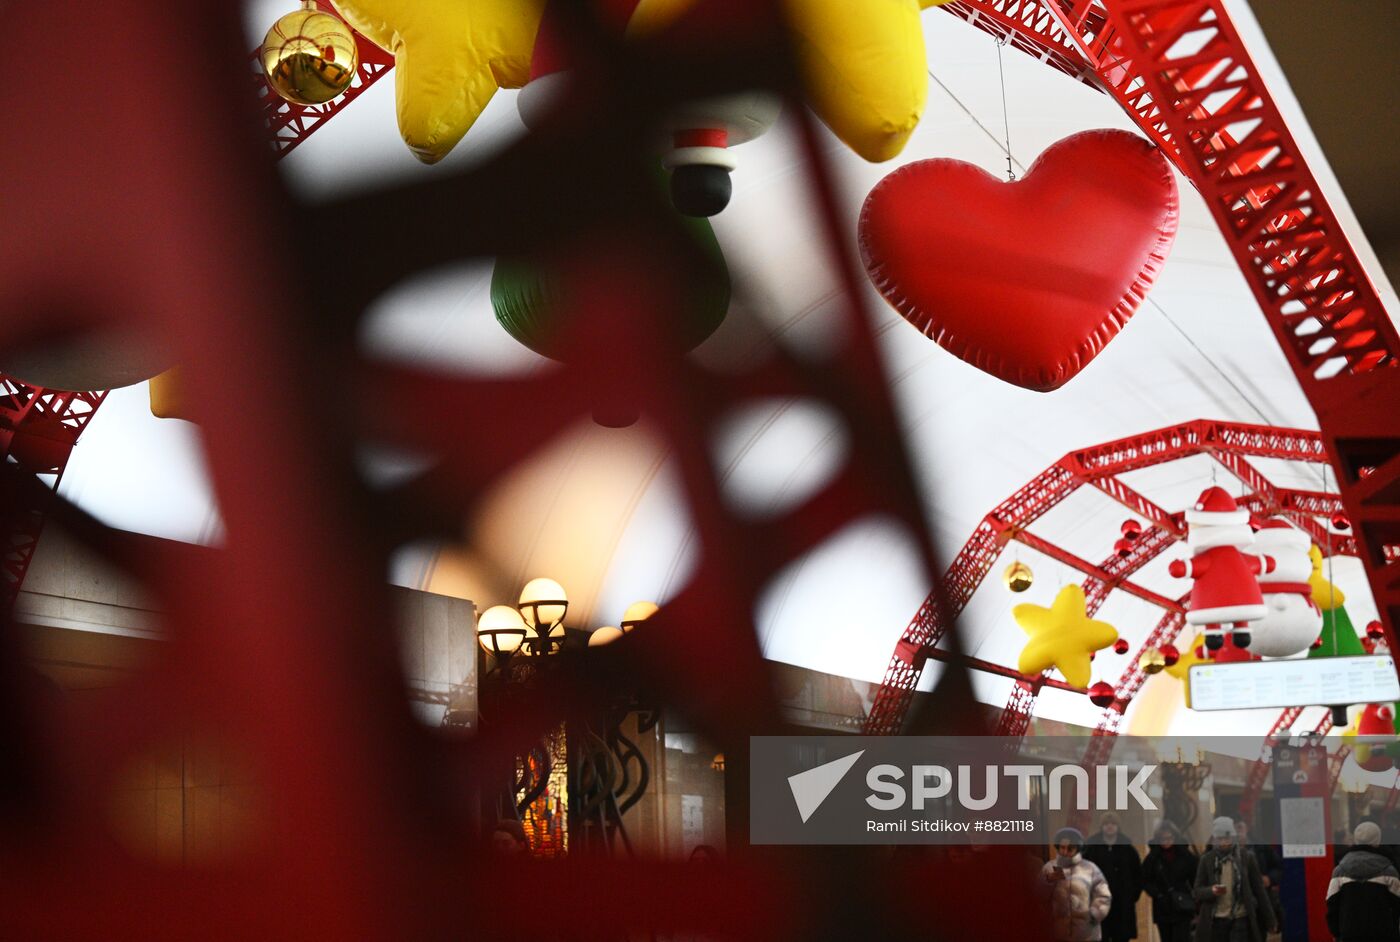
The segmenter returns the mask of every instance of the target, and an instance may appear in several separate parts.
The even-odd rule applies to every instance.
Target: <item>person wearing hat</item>
[[[1098,942],[1102,939],[1101,925],[1110,911],[1112,900],[1110,888],[1099,867],[1083,858],[1084,836],[1076,828],[1066,827],[1057,832],[1053,842],[1057,856],[1042,867],[1042,880],[1049,885],[1053,935],[1056,942]]]
[[[1383,833],[1376,823],[1367,820],[1355,828],[1353,845],[1340,860],[1329,883],[1326,898],[1328,927],[1334,937],[1341,942],[1400,942],[1400,875],[1391,860],[1379,851]]]
[[[1102,939],[1106,942],[1124,942],[1137,937],[1137,922],[1136,905],[1142,891],[1140,856],[1132,841],[1121,833],[1120,818],[1113,812],[1105,812],[1101,818],[1101,826],[1099,832],[1089,837],[1083,851],[1084,858],[1098,866],[1107,881],[1112,897],[1110,912],[1102,924]]]
[[[1152,919],[1163,942],[1190,942],[1192,921],[1196,910],[1193,889],[1199,859],[1190,846],[1182,842],[1180,832],[1170,821],[1163,820],[1155,832],[1151,846],[1142,866],[1142,886],[1152,899]]]
[[[1218,817],[1212,822],[1211,835],[1212,845],[1202,856],[1198,866],[1193,891],[1198,908],[1195,942],[1263,942],[1276,925],[1259,870],[1253,855],[1242,853],[1237,843],[1234,823],[1230,817]]]

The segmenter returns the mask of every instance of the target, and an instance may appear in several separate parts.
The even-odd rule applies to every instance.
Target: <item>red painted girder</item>
[[[1179,521],[1171,514],[1130,487],[1114,476],[1095,477],[1091,483],[1110,497],[1157,526],[1177,537],[1183,536],[1184,532]]]
[[[1116,582],[1117,588],[1167,610],[1176,611],[1182,608],[1180,603],[1136,584],[1124,578],[1116,579],[1098,566],[1071,553],[1064,549],[1025,530],[1017,530],[1013,538],[1025,545],[1088,576],[1104,582]]]
[[[1147,675],[1139,668],[1139,658],[1150,649],[1160,647],[1165,644],[1175,644],[1185,623],[1184,614],[1184,603],[1189,596],[1184,595],[1177,603],[1178,609],[1165,612],[1159,622],[1144,640],[1138,650],[1132,654],[1130,661],[1115,686],[1117,700],[1124,705],[1137,695],[1146,679]]]
[[[993,735],[1005,737],[1023,737],[1027,730],[1040,687],[1046,678],[1043,674],[1033,680],[1019,680],[1014,683],[1007,703],[1000,715]]]
[[[1031,0],[998,0],[998,2],[957,2],[944,5],[941,9],[960,18],[1020,51],[1038,59],[1056,70],[1097,88],[1094,64],[1086,55],[1087,47],[1076,31],[1064,28],[1053,3],[1035,2]]]
[[[1134,542],[1131,553],[1124,558],[1115,553],[1111,554],[1098,567],[1111,578],[1106,581],[1093,577],[1087,578],[1083,584],[1086,595],[1086,610],[1092,616],[1103,603],[1112,589],[1117,588],[1119,580],[1137,571],[1154,559],[1175,542],[1179,538],[1166,530],[1154,527],[1148,529]]]
[[[39,475],[49,492],[56,491],[76,441],[106,396],[105,392],[66,392],[35,387],[0,373],[0,461],[14,462],[6,477],[18,484],[22,474]],[[6,494],[0,516],[5,542],[0,557],[3,582],[0,586],[0,610],[9,611],[17,598],[43,527],[46,500],[26,491]]]
[[[1074,686],[1065,681],[1045,675],[1028,676],[1013,668],[983,659],[954,653],[943,649],[934,648],[925,651],[926,659],[957,664],[969,669],[1004,677],[1016,679],[1018,682],[1052,687],[1072,692],[1082,693],[1084,688]]]

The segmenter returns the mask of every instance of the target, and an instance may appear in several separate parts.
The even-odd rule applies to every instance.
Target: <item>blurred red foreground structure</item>
[[[248,78],[237,3],[140,0],[109,6],[57,1],[10,10],[0,105],[12,131],[0,155],[0,344],[11,345],[120,324],[169,338],[199,422],[228,535],[219,547],[142,549],[55,499],[49,518],[141,580],[168,614],[169,645],[143,678],[78,711],[30,679],[8,622],[0,636],[0,752],[11,760],[0,786],[0,926],[12,938],[618,938],[686,933],[757,939],[1040,937],[1031,905],[987,907],[987,887],[1028,901],[1017,852],[990,850],[959,859],[824,849],[744,848],[747,736],[782,731],[751,623],[757,594],[774,572],[853,520],[877,513],[905,528],[921,551],[928,585],[940,575],[826,171],[808,118],[804,154],[830,260],[845,278],[845,339],[839,360],[811,361],[780,351],[752,370],[721,376],[678,356],[665,313],[691,259],[650,186],[648,121],[678,100],[764,86],[798,100],[777,3],[701,2],[688,15],[685,46],[613,44],[583,3],[572,4],[575,39],[598,68],[553,124],[476,167],[419,184],[301,206],[280,188]],[[565,678],[537,709],[467,740],[415,725],[407,712],[384,589],[391,552],[411,541],[454,533],[495,479],[596,406],[638,404],[677,455],[700,549],[697,574],[663,612],[666,628]],[[1392,619],[1400,592],[1381,552],[1400,468],[1394,427],[1400,409],[1375,407],[1343,415],[1360,395],[1395,404],[1395,335],[1313,187],[1307,211],[1297,197],[1307,169],[1295,160],[1271,183],[1250,144],[1225,155],[1242,180],[1232,184],[1205,148],[1222,128],[1191,125],[1192,106],[1162,108],[1189,67],[1153,62],[1122,95],[1157,102],[1144,118],[1198,186],[1212,167],[1220,184],[1206,194],[1223,222],[1238,202],[1265,199],[1231,245],[1288,284],[1257,290],[1318,414],[1384,617]],[[481,769],[495,764],[625,679],[689,718],[729,756],[731,856],[708,869],[583,857],[512,865],[487,857],[472,812]],[[578,307],[578,363],[538,380],[475,381],[370,359],[354,344],[360,317],[379,294],[416,271],[544,246],[559,254]],[[104,836],[105,796],[135,760],[190,729],[214,730],[268,786],[262,824],[236,859],[185,868],[134,857]],[[715,423],[741,404],[769,396],[813,396],[840,417],[857,457],[804,505],[760,525],[725,508],[706,446]],[[1217,4],[1095,3],[1038,8],[1068,39],[1056,62],[1092,56],[1099,82],[1196,16],[1224,17]],[[354,446],[366,440],[436,456],[432,471],[388,490],[374,490],[356,473]],[[919,729],[979,733],[965,675],[953,668],[942,677]],[[6,525],[13,525],[51,489],[31,466],[5,465]],[[1336,378],[1317,379],[1320,358],[1288,333],[1287,318],[1314,318],[1345,358]],[[291,263],[309,234],[336,244],[321,278]],[[1026,4],[956,4],[1004,17]],[[941,646],[957,651],[956,625],[948,619]],[[1303,312],[1279,309],[1283,293]],[[633,363],[625,373],[593,364]]]

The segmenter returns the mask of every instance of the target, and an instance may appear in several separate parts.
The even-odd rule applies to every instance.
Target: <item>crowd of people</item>
[[[1124,942],[1138,937],[1137,903],[1144,892],[1151,898],[1151,917],[1162,942],[1262,942],[1283,923],[1279,890],[1283,874],[1283,860],[1270,844],[1249,844],[1247,822],[1223,817],[1213,820],[1208,845],[1199,855],[1170,821],[1163,821],[1156,830],[1145,859],[1121,830],[1118,816],[1105,813],[1098,832],[1087,838],[1075,828],[1063,828],[1054,836],[1055,857],[1042,867],[1056,942]],[[1356,828],[1350,848],[1342,848],[1326,893],[1327,923],[1337,942],[1400,942],[1400,847],[1382,843],[1381,828],[1366,820]]]

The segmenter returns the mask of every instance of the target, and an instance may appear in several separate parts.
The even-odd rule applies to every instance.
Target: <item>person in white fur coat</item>
[[[1044,864],[1041,877],[1048,889],[1053,936],[1056,942],[1098,942],[1102,936],[1101,925],[1107,916],[1112,904],[1112,895],[1106,879],[1098,866],[1082,858],[1083,834],[1075,828],[1065,826],[1056,833],[1053,843],[1057,853],[1056,858]]]
[[[1253,635],[1252,652],[1267,657],[1283,657],[1306,651],[1318,636],[1322,627],[1322,613],[1312,599],[1309,578],[1312,569],[1308,552],[1312,538],[1281,517],[1274,517],[1265,522],[1255,538],[1255,550],[1275,560],[1274,571],[1260,574],[1258,580],[1267,612],[1264,617],[1251,625]]]

